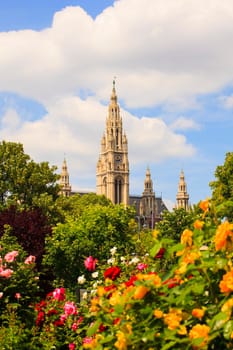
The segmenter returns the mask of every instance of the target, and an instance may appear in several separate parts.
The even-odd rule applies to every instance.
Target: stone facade
[[[123,132],[122,119],[119,106],[117,102],[117,97],[115,87],[115,82],[113,82],[113,86],[112,93],[108,110],[108,115],[106,121],[106,129],[101,141],[101,150],[96,169],[96,191],[98,195],[104,195],[114,203],[112,204],[118,204],[123,203],[126,207],[129,203],[129,172],[128,149],[128,143],[126,135]]]
[[[104,195],[111,200],[113,204],[119,204],[130,205],[135,207],[139,224],[152,228],[154,227],[155,223],[161,220],[163,211],[168,210],[161,197],[157,197],[153,188],[153,182],[151,178],[150,168],[147,168],[144,183],[144,189],[141,196],[129,195],[129,171],[128,148],[128,143],[126,135],[123,129],[123,125],[115,87],[115,81],[113,81],[113,86],[109,104],[105,130],[101,141],[100,152],[96,168],[96,193],[99,195]],[[187,192],[187,188],[184,177],[184,173],[182,169],[180,176],[178,191],[176,198],[177,202],[176,207],[179,208],[189,209],[189,196]],[[60,183],[61,187],[61,194],[68,196],[72,194],[71,190],[71,186],[69,182],[69,175],[67,167],[66,160],[64,160],[62,170]]]

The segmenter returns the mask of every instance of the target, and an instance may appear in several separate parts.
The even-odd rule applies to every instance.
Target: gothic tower
[[[183,170],[181,170],[179,183],[178,186],[178,192],[176,197],[177,203],[176,207],[179,208],[183,208],[186,210],[190,209],[189,208],[189,196],[187,192],[187,188],[186,184]]]
[[[125,206],[129,204],[129,173],[128,150],[128,144],[126,135],[123,134],[122,121],[115,88],[115,81],[113,81],[113,85],[112,92],[108,109],[108,115],[106,119],[106,129],[101,142],[101,149],[99,159],[97,163],[96,177],[97,189],[97,194],[104,195],[114,203],[112,204],[118,204],[123,203]]]
[[[144,217],[145,217],[146,223],[152,228],[154,228],[155,218],[157,211],[155,193],[153,189],[153,181],[152,181],[150,172],[149,168],[147,168],[146,173],[146,175],[144,183],[144,189],[140,202],[140,215]]]
[[[60,181],[60,185],[61,189],[60,194],[65,196],[67,197],[71,195],[71,187],[69,183],[69,175],[67,166],[66,159],[64,159],[62,167],[62,169]]]

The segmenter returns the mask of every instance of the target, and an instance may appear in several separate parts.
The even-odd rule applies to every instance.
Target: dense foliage
[[[212,199],[216,206],[217,211],[219,216],[226,216],[229,220],[233,220],[233,152],[228,152],[225,157],[225,161],[223,165],[218,165],[215,171],[215,176],[216,180],[209,183],[212,190]]]
[[[46,244],[46,253],[44,257],[44,265],[51,268],[56,279],[56,283],[61,284],[72,289],[75,285],[78,275],[84,273],[84,267],[82,262],[86,256],[93,255],[100,260],[106,258],[106,254],[112,246],[117,244],[121,253],[129,252],[134,250],[134,245],[132,239],[133,233],[129,226],[134,214],[134,210],[129,208],[126,210],[122,205],[110,206],[95,205],[84,208],[81,215],[76,220],[71,218],[63,224],[58,224],[54,229],[52,235],[47,237]]]
[[[59,177],[55,172],[56,168],[55,166],[49,167],[48,162],[35,163],[28,155],[24,153],[23,144],[3,141],[0,144],[0,205],[5,206],[9,204],[13,204],[20,203],[25,206],[32,206],[34,199],[36,199],[45,193],[52,196],[54,200],[58,196],[59,188],[57,181]]]

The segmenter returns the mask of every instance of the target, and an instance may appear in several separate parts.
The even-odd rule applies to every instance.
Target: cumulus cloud
[[[26,120],[12,108],[6,108],[1,121],[1,138],[23,142],[26,152],[39,161],[47,160],[60,166],[65,152],[68,162],[69,170],[73,177],[72,182],[88,183],[89,179],[95,179],[95,167],[99,152],[100,141],[105,127],[105,121],[113,76],[117,76],[117,94],[123,105],[121,109],[124,127],[129,141],[129,154],[131,166],[135,165],[160,162],[163,160],[194,157],[196,151],[183,134],[185,130],[199,129],[196,120],[181,117],[169,124],[157,116],[139,118],[128,111],[132,108],[163,106],[163,110],[183,109],[196,106],[196,96],[215,92],[224,86],[232,83],[233,69],[233,46],[229,45],[233,34],[233,11],[232,0],[166,0],[118,0],[94,19],[79,7],[68,7],[56,13],[50,27],[40,31],[25,30],[0,33],[0,91],[14,93],[36,101],[42,104],[47,113],[38,120]],[[226,106],[231,106],[230,96],[225,102]]]
[[[182,131],[189,130],[199,130],[201,126],[193,120],[185,117],[181,116],[173,122],[170,126],[171,129],[174,130],[178,130]]]
[[[100,149],[100,142],[104,131],[108,108],[90,97],[86,101],[82,100],[78,97],[72,97],[68,96],[61,99],[56,102],[46,106],[47,113],[42,119],[31,121],[20,121],[16,112],[12,110],[7,111],[2,118],[1,135],[3,139],[24,143],[25,151],[38,161],[48,160],[52,164],[56,164],[60,166],[65,153],[67,157],[70,171],[76,178],[75,182],[86,180],[90,178],[94,188],[95,176],[95,169]],[[195,148],[189,144],[184,136],[173,131],[165,123],[162,119],[144,117],[140,119],[121,108],[124,128],[128,138],[129,148],[129,157],[131,166],[143,164],[155,164],[163,160],[175,157],[189,157],[195,154]],[[14,122],[14,128],[11,127]]]
[[[106,99],[110,80],[113,75],[118,75],[121,86],[121,95],[127,106],[138,107],[178,101],[182,103],[191,96],[214,91],[231,81],[233,70],[233,48],[229,45],[233,31],[233,9],[231,0],[213,0],[209,1],[193,0],[166,1],[162,0],[122,0],[114,2],[114,6],[108,8],[94,20],[79,7],[68,7],[55,14],[51,27],[41,31],[24,30],[0,34],[0,72],[1,76],[0,89],[15,91],[43,101],[55,99],[65,94],[77,93],[82,89],[91,89],[97,98]]]
[[[232,109],[233,107],[233,95],[228,95],[230,96],[221,96],[219,99],[220,103],[224,106],[224,108],[228,109]]]

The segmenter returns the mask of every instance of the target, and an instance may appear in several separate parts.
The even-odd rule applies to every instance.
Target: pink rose
[[[147,268],[148,266],[148,265],[144,263],[140,263],[137,265],[137,269],[140,271],[141,271]]]
[[[15,296],[16,299],[20,299],[21,298],[21,294],[20,293],[16,293]]]
[[[8,253],[7,253],[4,258],[7,262],[12,262],[14,261],[16,256],[18,255],[18,251],[13,251]]]
[[[32,255],[31,255],[27,257],[24,262],[26,264],[31,264],[35,262],[36,261],[36,257]]]
[[[3,292],[0,292],[0,300],[3,296]]]
[[[69,350],[75,350],[76,345],[74,343],[70,343],[69,346]]]
[[[65,315],[75,315],[77,312],[76,306],[75,306],[74,302],[66,302],[64,306]]]
[[[77,330],[78,326],[78,324],[77,323],[73,323],[71,327],[72,330],[75,331]]]
[[[57,288],[53,291],[53,295],[54,299],[59,300],[57,301],[61,301],[65,299],[65,290],[62,286],[62,288]]]
[[[3,277],[7,278],[11,277],[11,276],[13,272],[14,271],[10,269],[6,269],[0,272],[0,276]]]
[[[64,314],[63,313],[60,317],[60,321],[64,323],[66,319],[66,315]]]
[[[94,271],[96,266],[97,259],[95,259],[91,256],[90,256],[87,258],[86,259],[84,263],[85,266],[88,271]]]

